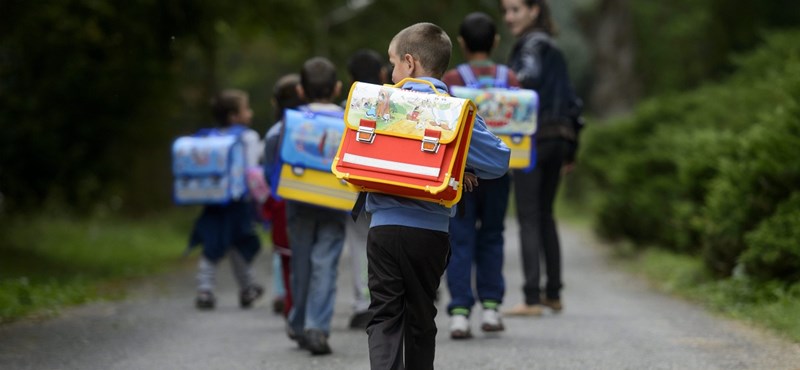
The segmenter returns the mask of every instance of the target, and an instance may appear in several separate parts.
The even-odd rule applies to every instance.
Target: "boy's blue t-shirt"
[[[445,232],[449,230],[449,219],[455,210],[435,203],[379,193],[368,193],[366,204],[366,211],[371,213],[371,227],[390,225],[405,226]],[[473,171],[479,179],[490,179],[502,177],[508,170],[510,150],[503,142],[488,130],[482,117],[476,115],[466,163],[467,168]],[[432,93],[434,92],[428,84],[409,82],[401,88],[415,91]],[[419,78],[431,82],[440,92],[448,92],[446,85],[440,80],[428,77]]]

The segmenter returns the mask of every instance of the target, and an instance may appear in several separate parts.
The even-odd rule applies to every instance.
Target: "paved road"
[[[505,318],[507,330],[499,336],[484,336],[473,322],[476,338],[468,341],[451,341],[447,332],[447,317],[439,312],[436,368],[441,370],[500,369],[800,369],[800,345],[791,344],[741,324],[718,318],[691,304],[652,292],[645,284],[612,269],[602,251],[589,237],[569,228],[562,228],[565,259],[565,311],[560,315],[547,314],[540,318]],[[285,336],[282,320],[270,312],[266,301],[252,310],[239,310],[231,277],[227,270],[221,272],[219,308],[212,312],[198,312],[193,307],[193,270],[188,268],[155,278],[135,288],[129,299],[122,302],[95,303],[67,311],[58,318],[44,321],[24,322],[0,327],[0,369],[330,369],[335,370],[368,369],[366,334],[346,329],[350,310],[349,267],[343,257],[331,345],[335,354],[316,358],[298,349]],[[511,219],[508,223],[506,260],[507,300],[509,305],[521,301],[521,277],[515,223]],[[267,258],[258,261],[267,278]]]

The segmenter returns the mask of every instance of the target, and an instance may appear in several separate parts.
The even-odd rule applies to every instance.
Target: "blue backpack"
[[[215,128],[203,129],[192,135],[177,138],[172,145],[173,199],[177,205],[223,205],[243,198],[247,192],[245,148],[241,138],[242,133],[247,129],[241,125],[233,125],[226,128]]]

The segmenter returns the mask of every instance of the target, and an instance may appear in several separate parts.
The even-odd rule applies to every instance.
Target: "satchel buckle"
[[[426,152],[437,153],[440,145],[439,142],[441,135],[441,130],[426,129],[422,140],[421,147],[421,151]]]
[[[361,119],[359,127],[356,134],[356,141],[370,144],[374,142],[375,137],[376,125],[376,121],[373,120]]]

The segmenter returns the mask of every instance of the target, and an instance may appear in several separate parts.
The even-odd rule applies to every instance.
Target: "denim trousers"
[[[511,181],[510,176],[507,174],[499,178],[488,180],[480,179],[478,186],[474,191],[464,193],[457,207],[464,207],[450,221],[451,258],[446,271],[447,283],[451,298],[448,308],[449,313],[456,307],[470,309],[476,303],[475,292],[480,302],[490,300],[501,304],[505,290],[505,285],[502,272],[504,256],[504,240],[503,236],[505,215],[508,204]]]
[[[299,334],[310,329],[318,329],[330,335],[330,326],[335,303],[336,286],[338,263],[343,247],[345,228],[345,213],[337,210],[329,209],[293,201],[287,201],[286,210],[288,235],[292,253],[291,262],[291,291],[294,304],[289,315],[289,325],[294,332]]]

